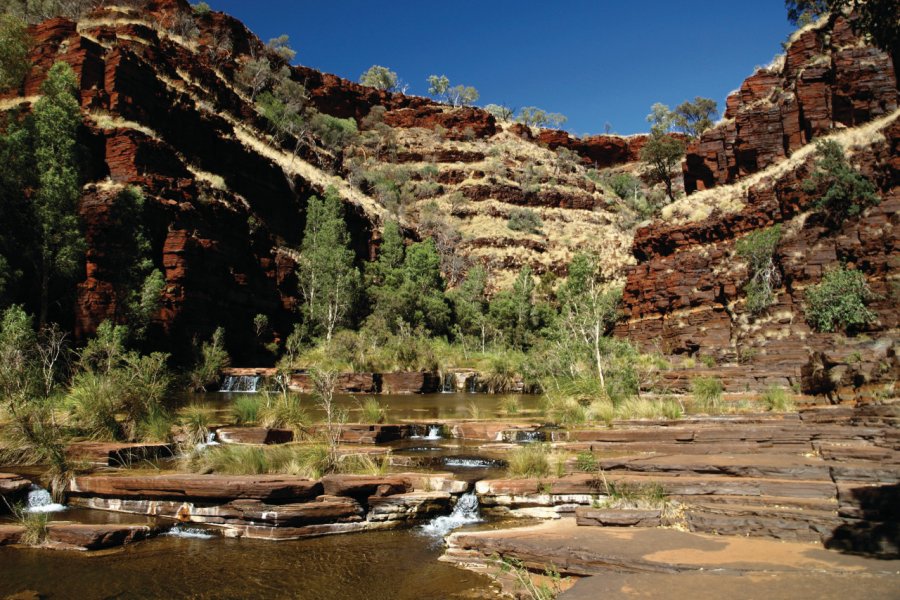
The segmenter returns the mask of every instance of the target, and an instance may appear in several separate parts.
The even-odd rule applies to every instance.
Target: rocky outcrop
[[[173,456],[173,448],[171,444],[155,443],[128,443],[106,442],[76,442],[67,446],[66,451],[67,458],[76,461],[93,463],[97,465],[115,467],[129,466],[137,462],[162,458],[169,458]]]
[[[31,486],[31,482],[27,479],[17,474],[4,473],[0,473],[0,514],[7,511],[8,505],[12,505],[21,500],[27,492]]]
[[[318,481],[272,475],[242,476],[167,475],[155,476],[113,476],[95,475],[76,478],[69,486],[69,500],[71,504],[93,509],[146,515],[222,527],[226,536],[279,540],[389,528],[448,512],[454,495],[467,491],[466,483],[440,473],[374,476],[337,474],[327,476]]]
[[[900,122],[896,112],[858,130],[861,140],[853,147],[852,162],[880,188],[881,203],[835,227],[828,224],[812,207],[817,196],[804,191],[802,184],[812,170],[813,153],[789,159],[746,184],[704,192],[703,201],[714,203],[710,216],[699,220],[684,219],[674,225],[660,220],[637,230],[632,251],[640,264],[629,269],[623,297],[624,321],[616,327],[616,334],[629,337],[645,347],[684,357],[710,356],[718,366],[706,375],[719,376],[733,392],[770,386],[800,386],[805,392],[855,398],[853,388],[893,379],[899,367],[896,356],[898,317],[891,283],[899,274],[892,250],[899,242],[896,216],[900,207],[896,151],[900,138]],[[806,289],[818,283],[826,272],[842,264],[861,270],[878,298],[869,305],[878,318],[861,332],[868,337],[856,338],[815,332],[807,322],[804,308]],[[745,234],[782,223],[782,237],[773,257],[781,281],[774,305],[758,316],[746,310],[744,286],[749,276],[744,263],[736,254],[735,245]],[[669,373],[665,381],[674,389],[688,389],[690,380],[705,373],[691,369]],[[715,207],[716,198],[735,200],[738,204],[721,211]],[[691,196],[675,205],[674,215],[690,206]],[[855,138],[848,131],[846,144]]]
[[[649,137],[643,134],[630,136],[606,135],[585,136],[580,138],[574,137],[564,131],[558,130],[541,130],[535,138],[537,142],[544,145],[553,150],[562,147],[578,154],[584,163],[599,169],[607,168],[623,164],[636,162],[640,160],[640,152]],[[686,139],[680,134],[672,134],[680,139]]]
[[[862,44],[852,31],[847,17],[833,16],[821,25],[803,29],[792,38],[785,54],[747,79],[728,99],[724,122],[703,134],[699,140],[688,147],[684,168],[684,185],[687,193],[733,182],[742,177],[763,169],[789,156],[813,140],[837,128],[853,127],[893,112],[898,106],[897,84],[890,56],[875,48]]]
[[[141,525],[58,523],[52,523],[47,527],[46,546],[56,549],[79,550],[92,551],[123,546],[140,541],[159,534],[164,530],[162,527]]]
[[[439,377],[434,373],[426,371],[412,371],[410,372],[395,372],[382,374],[381,379],[381,388],[383,393],[394,394],[432,393],[440,389],[441,383]]]
[[[312,498],[322,494],[322,484],[318,481],[295,477],[274,475],[219,476],[213,475],[174,474],[157,476],[113,475],[93,475],[73,478],[68,493],[77,497],[95,497],[210,501],[219,500],[249,499],[263,501],[285,501]]]

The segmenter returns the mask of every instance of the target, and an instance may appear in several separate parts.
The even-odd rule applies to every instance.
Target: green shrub
[[[13,516],[16,520],[25,530],[20,539],[21,544],[29,546],[38,546],[44,543],[47,537],[48,532],[49,514],[44,512],[28,512],[27,508],[22,504],[17,504],[10,507]]]
[[[580,425],[588,421],[589,413],[587,406],[571,398],[563,398],[557,400],[552,403],[549,411],[549,416],[554,423],[565,426]]]
[[[158,407],[149,412],[141,421],[138,425],[138,430],[140,439],[146,442],[167,442],[171,440],[172,436],[172,430],[175,420],[169,412],[162,408]]]
[[[819,140],[816,145],[817,158],[814,171],[810,177],[803,182],[802,186],[805,192],[822,194],[814,203],[815,208],[823,212],[831,225],[839,226],[846,217],[858,216],[866,207],[880,203],[875,185],[850,165],[845,156],[842,146],[835,140]]]
[[[249,425],[258,423],[264,408],[261,400],[258,396],[249,394],[237,396],[232,402],[231,413],[233,419],[236,425]]]
[[[765,310],[775,302],[776,296],[773,289],[780,281],[780,276],[773,259],[778,244],[781,238],[782,229],[780,224],[766,229],[754,231],[737,242],[736,247],[736,254],[747,263],[749,278],[744,287],[746,298],[747,309],[753,314],[757,314]]]
[[[542,444],[529,444],[518,448],[512,451],[509,456],[507,473],[510,477],[533,478],[539,478],[548,476],[550,472],[550,466],[547,454],[547,450]]]
[[[591,403],[589,407],[590,415],[591,419],[605,423],[609,427],[617,416],[617,412],[616,408],[610,400],[606,399],[601,399]]]
[[[858,271],[842,267],[826,273],[821,282],[806,291],[806,318],[815,329],[822,332],[832,332],[838,330],[855,330],[870,323],[877,318],[866,306],[869,301],[875,298],[868,286],[865,275]]]
[[[214,332],[209,341],[202,343],[198,359],[194,367],[189,374],[191,389],[195,391],[206,391],[206,387],[217,382],[222,370],[230,365],[230,359],[224,345],[224,339],[225,333],[224,328],[219,327]]]
[[[203,404],[196,404],[192,403],[183,409],[179,420],[188,438],[187,443],[193,447],[197,444],[206,442],[213,414],[213,410],[210,406]]]
[[[578,453],[576,460],[576,469],[583,472],[592,472],[597,470],[598,463],[592,452],[586,451]]]
[[[691,383],[692,393],[695,405],[700,410],[709,413],[719,412],[721,409],[721,404],[723,392],[723,387],[721,382],[718,378],[712,377],[702,377],[693,379]]]
[[[540,233],[543,225],[543,223],[539,215],[531,209],[524,208],[520,209],[517,208],[510,211],[509,219],[507,225],[510,230],[534,234]]]
[[[382,406],[376,398],[371,396],[366,398],[363,402],[359,404],[361,423],[381,423],[385,421],[387,414],[386,408]]]
[[[504,396],[500,401],[501,410],[508,415],[517,415],[521,410],[521,402],[517,396]]]
[[[304,425],[308,424],[310,420],[308,413],[303,407],[299,396],[292,394],[278,394],[268,400],[265,407],[260,410],[259,418],[262,425],[266,427],[291,429],[297,432],[301,431]]]
[[[786,412],[793,411],[795,407],[793,400],[785,389],[777,386],[771,386],[760,396],[760,400],[767,410],[775,412]]]
[[[640,191],[641,187],[641,183],[639,179],[629,173],[616,173],[603,177],[603,181],[620,199],[627,200],[634,200]]]

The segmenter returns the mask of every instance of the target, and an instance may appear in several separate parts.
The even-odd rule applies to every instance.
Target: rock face
[[[5,513],[7,510],[7,503],[11,505],[22,499],[29,489],[31,485],[30,481],[16,474],[0,473],[0,513]]]
[[[451,494],[465,492],[468,485],[441,474],[427,475],[410,474],[379,476],[351,475],[329,475],[317,481],[277,476],[223,476],[177,475],[118,477],[95,475],[76,478],[69,487],[69,500],[71,504],[88,508],[169,518],[184,522],[202,523],[222,528],[227,536],[279,540],[395,527],[448,512],[451,504]],[[18,530],[0,531],[0,546],[5,538],[17,540]]]
[[[728,97],[724,124],[705,133],[688,148],[683,170],[686,193],[732,182],[742,177],[761,170],[790,155],[812,140],[838,127],[853,127],[893,112],[898,106],[897,84],[891,58],[878,49],[862,45],[852,31],[847,18],[837,15],[821,26],[808,28],[793,37],[785,55],[775,60],[772,65],[760,69]]]
[[[761,389],[770,385],[799,387],[808,393],[827,394],[834,400],[870,397],[873,386],[897,377],[898,310],[891,283],[900,273],[894,256],[900,239],[897,217],[900,202],[897,148],[900,143],[896,83],[889,57],[874,49],[857,45],[845,20],[840,17],[824,28],[805,29],[790,46],[784,64],[758,72],[747,80],[729,104],[729,120],[706,133],[687,156],[685,179],[690,189],[729,183],[760,170],[753,178],[686,197],[667,208],[668,221],[658,221],[637,230],[632,251],[639,264],[628,269],[623,300],[625,320],[616,327],[616,334],[631,338],[643,346],[683,357],[710,357],[715,366],[677,370],[666,375],[663,383],[674,389],[687,389],[694,376],[718,376],[730,391]],[[837,137],[850,154],[850,161],[878,187],[881,203],[833,227],[812,206],[824,190],[808,194],[801,185],[812,171],[815,157],[809,142],[840,127],[853,127]],[[878,318],[862,331],[864,338],[814,332],[807,321],[804,308],[806,289],[820,282],[826,272],[843,264],[861,271],[878,298],[869,305]],[[775,304],[759,315],[746,310],[747,265],[736,253],[735,244],[747,234],[781,223],[783,236],[772,258],[780,281]],[[698,175],[698,161],[705,161],[706,175]]]

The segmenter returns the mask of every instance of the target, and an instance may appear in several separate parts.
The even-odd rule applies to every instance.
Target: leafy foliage
[[[355,257],[350,245],[341,199],[333,188],[328,188],[323,200],[313,196],[308,201],[306,223],[297,272],[300,290],[303,300],[301,308],[308,334],[312,336],[323,336],[329,340],[337,328],[349,322],[360,291],[361,281],[360,274],[354,263]]]
[[[539,215],[533,210],[526,208],[515,208],[510,211],[510,215],[506,226],[513,231],[519,231],[527,233],[536,234],[540,233],[543,223]]]
[[[374,65],[361,75],[359,82],[363,85],[369,86],[383,91],[392,92],[400,91],[399,79],[396,72],[392,71],[386,67]]]
[[[520,108],[516,121],[527,126],[540,127],[559,127],[567,121],[567,117],[558,113],[549,113],[542,109],[532,106]]]
[[[21,19],[13,15],[5,14],[0,14],[0,91],[5,91],[11,88],[17,88],[21,85],[29,66],[27,59],[30,41],[28,36],[26,23]]]
[[[773,289],[780,281],[780,276],[773,260],[774,253],[781,238],[781,224],[762,230],[756,230],[738,241],[736,245],[736,254],[748,264],[749,280],[744,287],[747,299],[747,308],[753,314],[757,314],[763,311],[773,304],[775,300],[775,295]]]
[[[696,138],[700,136],[706,130],[711,128],[718,114],[717,103],[711,99],[697,96],[693,101],[686,101],[676,107],[674,121],[675,126],[687,135]]]
[[[875,314],[867,308],[866,304],[875,298],[868,286],[865,275],[859,271],[842,267],[827,272],[820,283],[807,289],[806,294],[806,318],[817,331],[828,332],[839,330],[855,330],[867,325],[876,319]]]
[[[77,212],[77,202],[80,194],[76,134],[81,121],[80,106],[75,96],[76,78],[70,66],[59,61],[52,66],[41,88],[43,95],[34,106],[35,132],[35,155],[39,184],[34,200],[35,211],[40,227],[40,276],[41,286],[39,324],[46,324],[52,279],[58,276],[70,277],[76,274],[85,245]]]
[[[205,391],[207,387],[217,382],[220,374],[223,369],[229,366],[231,360],[225,347],[225,329],[219,326],[209,340],[201,344],[196,362],[189,374],[190,388],[195,391]]]
[[[850,165],[845,156],[842,146],[836,140],[821,140],[816,143],[817,158],[813,174],[801,184],[805,192],[822,194],[814,203],[815,208],[825,213],[830,225],[838,226],[848,217],[858,216],[865,208],[879,203],[880,199],[874,184]]]

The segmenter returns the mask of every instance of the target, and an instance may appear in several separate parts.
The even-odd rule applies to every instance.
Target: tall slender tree
[[[34,199],[34,207],[40,229],[40,300],[39,323],[42,327],[47,321],[51,285],[55,277],[70,277],[76,273],[85,246],[76,207],[80,195],[76,148],[76,134],[81,121],[80,108],[76,95],[76,77],[69,64],[58,62],[52,66],[42,87],[43,96],[34,106],[35,135],[35,156],[38,175],[38,189]]]
[[[356,305],[360,288],[360,274],[354,263],[354,254],[350,246],[350,240],[343,214],[341,199],[333,188],[328,188],[323,199],[311,196],[307,209],[307,218],[298,270],[299,287],[303,300],[302,310],[309,336],[323,336],[329,341],[338,327],[349,322],[352,308]]]

